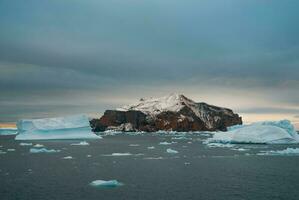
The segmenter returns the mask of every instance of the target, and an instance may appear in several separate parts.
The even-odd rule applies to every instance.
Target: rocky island
[[[138,131],[153,132],[162,130],[167,131],[176,131],[180,132],[195,131],[226,131],[227,127],[235,125],[242,124],[242,119],[239,115],[234,113],[231,109],[214,106],[203,102],[198,103],[182,95],[176,94],[172,94],[168,96],[157,98],[141,99],[135,104],[129,105],[113,110],[106,110],[100,119],[92,119],[90,122],[92,128],[94,132],[106,131],[107,130],[123,131],[127,132],[132,131]]]

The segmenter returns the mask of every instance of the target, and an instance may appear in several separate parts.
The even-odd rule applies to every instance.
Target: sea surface
[[[299,155],[258,155],[263,152],[286,149],[287,147],[298,148],[298,145],[236,145],[232,147],[210,147],[202,142],[209,136],[205,134],[199,134],[192,136],[153,134],[143,134],[137,135],[119,134],[117,135],[106,135],[100,140],[86,141],[88,145],[84,142],[79,144],[83,140],[35,141],[26,141],[25,144],[14,140],[14,136],[0,136],[0,200],[119,200],[123,199],[130,200],[136,199],[141,200],[185,200],[189,199],[218,200],[299,200]],[[94,187],[89,184],[95,180],[116,180],[124,184],[117,187]],[[31,148],[44,148],[60,151],[49,153],[30,153]],[[177,151],[177,153],[167,153],[167,149]],[[45,147],[32,147],[37,144],[43,145]],[[164,142],[172,143],[166,146]]]

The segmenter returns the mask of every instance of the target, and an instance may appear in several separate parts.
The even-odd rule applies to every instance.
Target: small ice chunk
[[[8,152],[5,152],[1,150],[0,149],[0,154],[6,154]]]
[[[112,153],[111,156],[131,156],[132,154],[128,152],[126,153]]]
[[[32,143],[26,143],[22,142],[18,145],[23,146],[32,146]]]
[[[218,143],[208,143],[207,146],[213,148],[217,147],[226,148],[231,148],[235,146],[235,145],[227,143],[228,144]]]
[[[36,144],[32,147],[39,148],[44,147],[44,145],[42,144]]]
[[[155,147],[153,146],[149,146],[151,147],[147,147],[147,149],[155,149]]]
[[[170,148],[169,147],[166,151],[167,153],[176,154],[179,152]]]
[[[93,156],[90,155],[85,156],[89,158]]]
[[[175,142],[168,142],[164,141],[166,142],[161,142],[158,144],[163,145],[170,145],[174,143],[177,143]]]
[[[263,151],[257,154],[258,155],[284,155],[293,156],[291,155],[295,156],[299,156],[299,148],[286,148],[288,149],[274,151],[274,150],[267,151]]]
[[[137,144],[131,144],[128,146],[133,147],[137,147],[141,145]]]
[[[52,149],[40,148],[31,148],[30,151],[30,153],[56,153],[61,151],[59,150]]]
[[[89,145],[89,143],[85,141],[82,141],[78,143],[73,143],[70,145],[77,146],[85,146]]]
[[[73,159],[73,157],[71,156],[67,156],[65,157],[61,158],[63,159]]]
[[[107,180],[109,181],[103,180],[94,180],[96,181],[92,181],[90,184],[91,186],[96,187],[116,187],[124,185],[122,184],[124,183],[119,182],[116,180]]]
[[[7,149],[8,152],[14,152],[16,150],[14,149]]]
[[[162,157],[147,157],[143,159],[147,160],[161,160],[165,158]]]

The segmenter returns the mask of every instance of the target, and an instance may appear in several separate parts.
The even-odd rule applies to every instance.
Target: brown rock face
[[[171,109],[167,110],[167,109],[157,112],[157,105],[152,103],[152,99],[149,105],[155,107],[151,109],[151,107],[146,107],[146,109],[151,110],[154,110],[155,114],[143,110],[126,110],[122,111],[116,110],[107,110],[100,119],[94,119],[90,121],[91,126],[95,132],[103,131],[111,129],[111,130],[126,131],[141,131],[152,132],[161,130],[185,132],[190,131],[213,131],[218,130],[225,131],[228,127],[233,125],[242,124],[242,119],[239,115],[234,113],[230,109],[218,107],[204,103],[196,103],[180,94],[177,98],[173,98],[178,101],[171,104]],[[173,105],[179,107],[174,112]],[[145,100],[141,100],[143,104],[147,105]]]

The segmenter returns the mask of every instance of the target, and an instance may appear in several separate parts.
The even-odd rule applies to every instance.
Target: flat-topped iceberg
[[[12,128],[0,128],[0,135],[16,135],[17,133],[17,128],[10,127]]]
[[[282,120],[280,121],[272,121],[258,122],[248,125],[231,127],[228,132],[216,132],[212,138],[207,139],[207,143],[216,143],[214,142],[223,143],[253,143],[276,144],[280,144],[299,143],[299,137],[293,125],[287,120]]]
[[[92,132],[90,127],[88,118],[84,115],[74,115],[76,116],[60,117],[56,118],[34,119],[27,119],[21,120],[17,122],[18,134],[15,139],[18,140],[38,140],[61,139],[97,139],[102,138]]]

